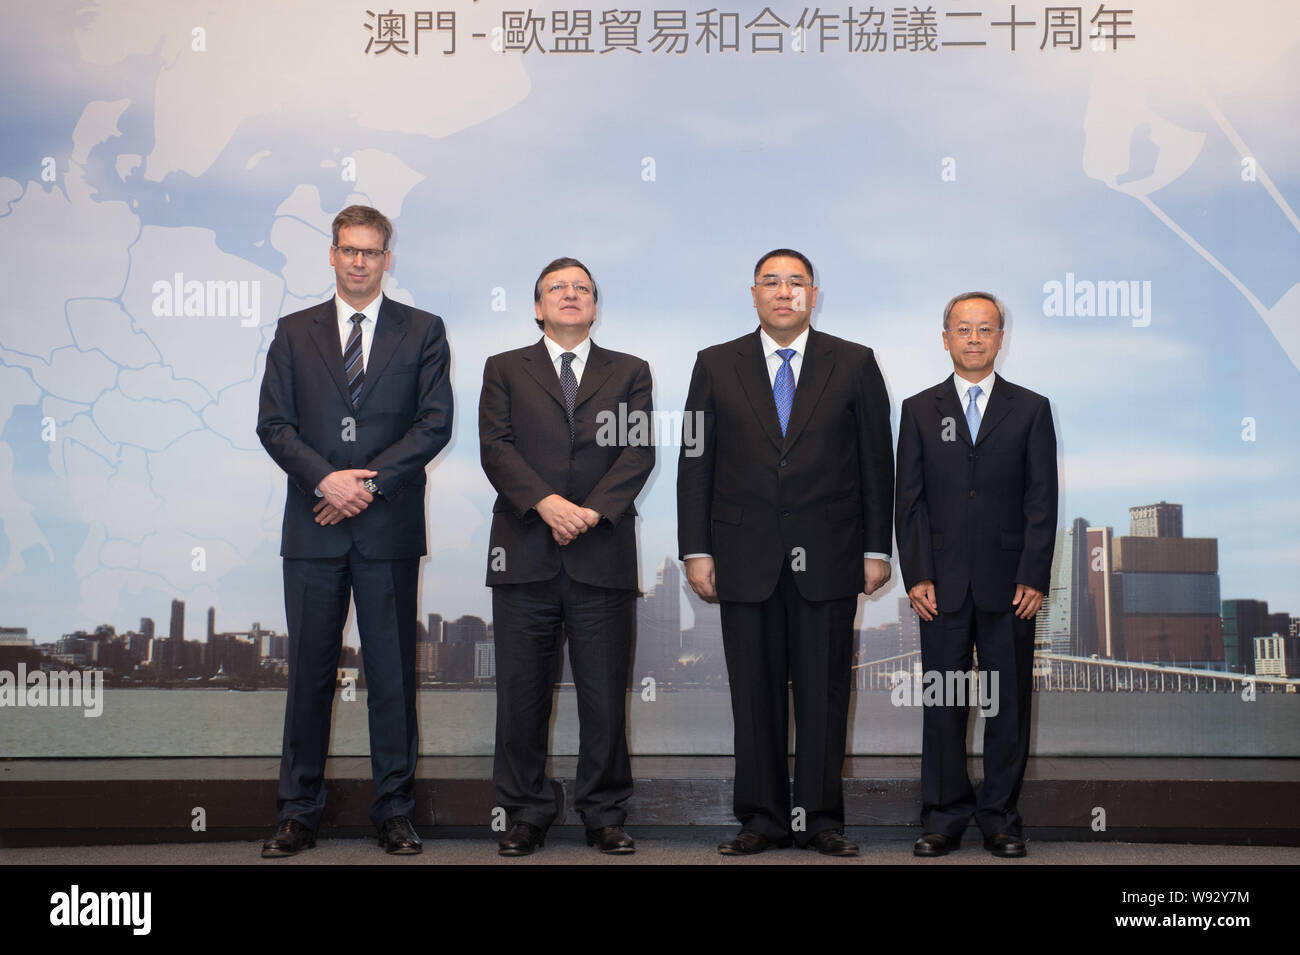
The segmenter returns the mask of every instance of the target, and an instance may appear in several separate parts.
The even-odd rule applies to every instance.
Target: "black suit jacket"
[[[977,607],[990,612],[1010,611],[1016,583],[1048,593],[1057,519],[1058,489],[1055,433],[1048,399],[998,376],[993,387],[973,446],[952,377],[903,401],[900,423],[896,515],[901,570],[907,589],[926,579],[934,582],[940,612],[956,612],[970,589]]]
[[[651,377],[647,363],[637,357],[604,349],[592,342],[575,401],[575,439],[571,444],[565,401],[557,373],[543,342],[490,357],[485,364],[479,411],[481,463],[496,492],[490,536],[487,585],[549,581],[563,567],[571,578],[590,585],[618,589],[639,589],[634,502],[655,464]],[[602,515],[599,523],[562,548],[534,507],[552,492]],[[645,429],[620,435],[617,422],[642,420],[635,413],[644,415]]]
[[[727,602],[763,601],[775,590],[783,561],[791,560],[798,588],[805,600],[820,601],[849,597],[863,591],[863,553],[892,553],[893,462],[888,397],[871,348],[810,330],[785,437],[781,435],[771,381],[757,332],[698,352],[686,404],[686,414],[702,416],[702,443],[697,457],[684,440],[678,470],[679,556],[702,552],[714,556],[717,596]]]
[[[377,319],[359,405],[353,408],[346,383],[335,299],[281,318],[268,353],[259,406],[258,435],[265,449],[289,477],[280,554],[290,558],[338,557],[355,545],[365,557],[379,559],[417,557],[426,553],[424,506],[425,466],[450,441],[453,403],[449,374],[449,346],[441,318],[384,297]],[[380,496],[358,515],[326,528],[314,522],[315,488],[326,475],[336,470],[360,468],[377,471]]]

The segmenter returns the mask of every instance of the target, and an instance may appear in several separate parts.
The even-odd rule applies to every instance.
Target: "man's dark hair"
[[[387,251],[392,235],[392,225],[389,219],[377,210],[369,206],[353,205],[341,211],[335,218],[332,225],[332,241],[336,248],[338,244],[340,227],[369,227],[380,231],[383,236],[383,248]]]
[[[780,248],[771,251],[762,256],[755,265],[754,274],[755,281],[757,281],[760,271],[765,262],[774,257],[789,257],[799,259],[805,268],[810,282],[814,282],[814,272],[812,263],[805,255],[795,250],[787,248]]]
[[[598,304],[598,288],[590,271],[581,261],[571,257],[561,257],[554,260],[544,267],[535,282],[534,295],[535,304],[541,301],[541,288],[542,280],[549,274],[563,269],[575,267],[583,270],[587,275],[592,287],[593,302]],[[539,329],[544,329],[544,322],[540,319],[535,319]]]
[[[974,299],[983,299],[992,303],[997,310],[999,321],[999,330],[1003,329],[1005,324],[1005,311],[1001,302],[991,293],[980,291],[972,291],[957,295],[950,300],[943,311],[943,329],[947,331],[951,311],[956,304],[962,301]]]

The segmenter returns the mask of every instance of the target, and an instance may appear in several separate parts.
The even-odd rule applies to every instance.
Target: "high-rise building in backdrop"
[[[1131,537],[1152,538],[1183,538],[1183,506],[1162,501],[1155,504],[1129,507]]]
[[[637,602],[636,617],[635,652],[632,679],[634,686],[647,675],[661,681],[669,680],[682,652],[681,605],[682,576],[675,559],[666,558],[658,567],[654,585],[646,590]]]
[[[1229,670],[1245,673],[1253,672],[1255,657],[1255,640],[1260,637],[1271,636],[1273,632],[1267,601],[1251,599],[1229,599],[1221,602],[1225,653]]]
[[[174,598],[171,603],[170,630],[168,635],[171,640],[184,641],[185,621],[185,601]]]
[[[1110,526],[1094,526],[1081,517],[1057,532],[1050,589],[1036,627],[1036,647],[1063,654],[1218,669],[1225,667],[1225,636],[1219,613],[1220,587],[1217,560],[1217,538],[1183,538],[1183,506],[1165,501],[1130,508],[1130,535],[1117,537]],[[1247,636],[1237,649],[1247,657],[1254,652]],[[1234,669],[1234,661],[1233,651],[1228,654],[1227,665]]]

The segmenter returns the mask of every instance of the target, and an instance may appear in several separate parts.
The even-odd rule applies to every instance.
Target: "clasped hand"
[[[332,472],[321,481],[317,488],[322,498],[314,505],[315,522],[323,526],[333,525],[357,515],[373,501],[373,495],[364,488],[364,481],[376,477],[378,472],[365,469],[351,469]]]
[[[549,527],[556,542],[562,546],[569,544],[583,533],[596,526],[602,516],[593,509],[576,505],[557,494],[551,494],[536,504],[535,509]]]

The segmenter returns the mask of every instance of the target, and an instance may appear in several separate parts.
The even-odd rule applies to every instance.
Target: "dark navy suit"
[[[349,400],[335,299],[281,318],[268,353],[259,406],[258,435],[269,454],[288,476],[281,549],[289,640],[289,684],[277,805],[280,819],[297,819],[315,831],[325,803],[323,779],[338,661],[350,595],[355,601],[367,687],[371,756],[375,790],[370,816],[377,827],[392,816],[413,814],[412,788],[418,748],[414,660],[419,558],[426,553],[424,502],[427,464],[449,442],[453,413],[448,343],[441,318],[384,297],[378,314],[358,405]],[[333,470],[374,469],[379,493],[363,512],[329,527],[314,523],[315,487]]]
[[[967,706],[926,706],[923,713],[922,831],[960,839],[973,814],[986,838],[1002,833],[1019,837],[1023,829],[1017,803],[1029,750],[1034,622],[1015,617],[1012,603],[1017,583],[1048,593],[1056,528],[1058,495],[1055,430],[1048,400],[997,375],[973,443],[952,377],[903,401],[898,444],[896,519],[900,564],[907,589],[927,579],[934,582],[938,616],[921,624],[922,668],[927,672],[970,671],[973,646],[978,652],[980,671],[998,675],[998,711],[984,727],[984,782],[977,798],[966,773],[965,737],[969,711]]]

